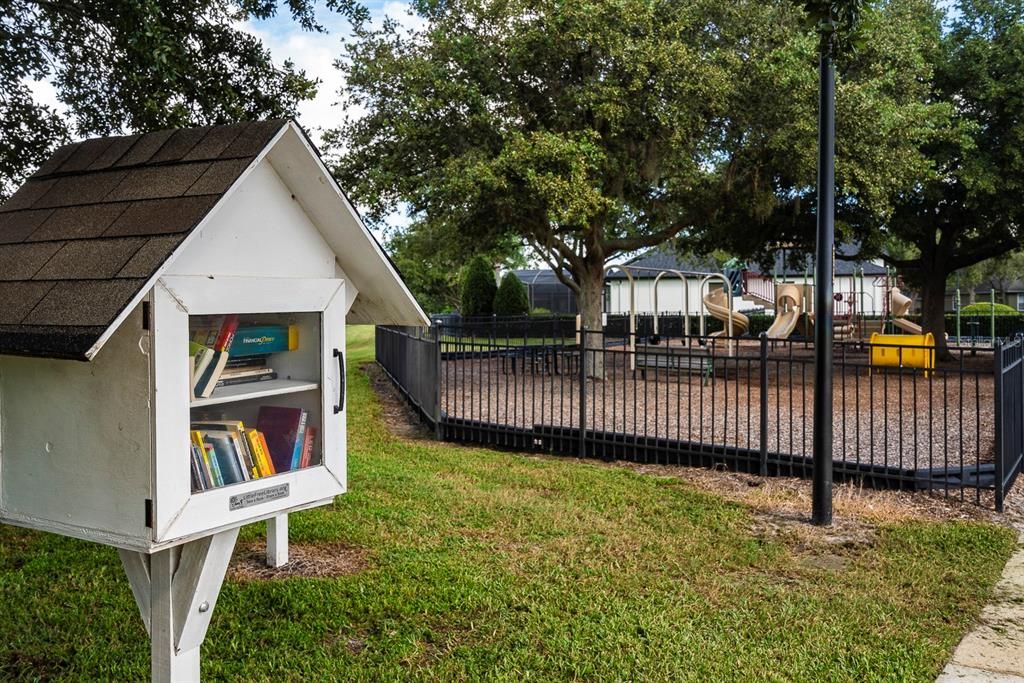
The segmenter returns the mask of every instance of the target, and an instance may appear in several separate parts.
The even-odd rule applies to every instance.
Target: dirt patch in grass
[[[263,542],[252,542],[240,545],[236,549],[228,570],[228,578],[240,582],[264,581],[297,577],[309,578],[328,577],[335,577],[355,574],[364,571],[369,565],[367,552],[360,548],[339,544],[289,544],[289,562],[282,567],[274,568],[266,566],[266,548]]]
[[[393,434],[401,437],[415,439],[428,439],[433,437],[433,433],[408,403],[379,365],[375,363],[367,363],[361,368],[368,376],[375,393],[379,397],[382,410],[382,420]]]

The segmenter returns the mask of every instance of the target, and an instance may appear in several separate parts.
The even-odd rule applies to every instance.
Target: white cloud
[[[324,129],[336,127],[341,123],[344,113],[339,106],[335,106],[339,99],[338,92],[344,84],[343,76],[332,64],[341,52],[341,36],[335,33],[315,33],[302,31],[298,24],[291,24],[293,30],[283,31],[270,31],[252,22],[245,22],[240,28],[258,38],[269,49],[274,60],[279,64],[287,60],[292,60],[297,68],[305,71],[307,76],[320,81],[315,99],[300,103],[298,110],[298,119],[317,144],[321,142],[319,132]]]
[[[345,83],[343,75],[334,65],[334,61],[341,55],[343,38],[348,36],[346,22],[331,14],[319,17],[328,29],[328,33],[314,33],[302,30],[298,24],[288,19],[279,18],[265,22],[245,21],[239,28],[257,37],[270,51],[273,59],[279,64],[289,59],[309,77],[320,81],[316,97],[299,105],[298,120],[318,146],[322,146],[321,131],[339,126],[346,117],[360,117],[364,112],[359,109],[342,110],[340,92]],[[410,13],[410,4],[399,0],[389,0],[371,10],[371,20],[378,26],[385,16],[393,18],[404,31],[420,31],[427,24],[420,16]],[[402,206],[398,211],[389,216],[386,222],[393,228],[407,227],[411,221]]]
[[[413,31],[417,32],[422,30],[426,27],[427,23],[425,19],[416,13],[410,11],[411,4],[397,0],[389,0],[382,5],[380,11],[372,13],[374,17],[378,21],[386,15],[397,21],[400,26],[407,31]]]
[[[277,64],[289,59],[310,77],[320,81],[316,97],[299,105],[298,115],[300,122],[318,145],[321,141],[319,131],[339,126],[346,116],[357,117],[363,114],[359,109],[344,111],[340,105],[340,91],[344,85],[344,78],[333,62],[341,55],[343,38],[348,37],[346,21],[325,11],[320,18],[329,31],[325,33],[315,33],[302,30],[298,24],[288,19],[278,18],[265,22],[246,21],[239,28],[257,37],[269,50]],[[426,26],[426,20],[410,11],[411,4],[398,0],[389,0],[371,10],[371,20],[378,26],[385,16],[394,18],[405,31],[420,31]]]

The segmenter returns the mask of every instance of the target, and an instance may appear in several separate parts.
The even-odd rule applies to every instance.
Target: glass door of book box
[[[313,313],[270,313],[189,316],[191,371],[191,489],[193,493],[322,464],[321,382],[320,315]]]
[[[173,466],[161,467],[164,452],[158,448],[156,487],[158,491],[156,536],[192,534],[330,498],[344,490],[344,410],[343,401],[344,299],[342,282],[328,281],[338,290],[330,295],[331,286],[320,287],[310,300],[277,301],[304,310],[270,309],[273,299],[256,304],[249,294],[232,306],[228,295],[221,305],[195,303],[178,322],[178,358],[186,361],[176,364],[184,399],[176,411],[177,434],[165,436],[178,448]],[[161,307],[157,301],[157,333],[156,374],[158,385],[164,372],[160,357],[161,333],[171,331],[160,326]],[[185,503],[181,513],[167,519],[166,529],[159,527],[160,517],[179,500]],[[174,483],[161,484],[159,470],[175,471]],[[160,439],[161,412],[167,403],[157,407],[158,443]],[[163,306],[164,316],[179,317]]]

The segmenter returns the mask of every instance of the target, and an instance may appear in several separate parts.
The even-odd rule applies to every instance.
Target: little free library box
[[[275,120],[88,140],[62,147],[0,208],[0,521],[108,544],[119,550],[153,643],[153,679],[197,680],[198,653],[239,526],[328,502],[346,490],[345,323],[429,324],[424,314],[299,127],[292,121]]]

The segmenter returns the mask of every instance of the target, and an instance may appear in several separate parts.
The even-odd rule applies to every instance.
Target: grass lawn
[[[442,344],[442,352],[453,352],[486,351],[497,350],[510,347],[531,346],[555,346],[559,347],[572,345],[577,343],[575,337],[514,337],[496,336],[490,341],[486,335],[468,336],[458,338],[446,335],[441,338]]]
[[[1015,544],[1010,530],[979,523],[880,522],[872,542],[821,549],[795,535],[760,536],[754,510],[699,491],[679,479],[641,475],[626,469],[398,439],[387,430],[367,376],[355,369],[372,358],[372,329],[350,329],[350,491],[331,507],[292,516],[292,542],[361,551],[367,560],[362,572],[336,577],[227,582],[202,653],[206,679],[243,681],[452,680],[548,681],[553,680],[931,680],[979,611]],[[142,680],[148,676],[148,642],[114,549],[58,537],[0,526],[0,680]],[[258,540],[261,526],[245,528],[240,543]]]

